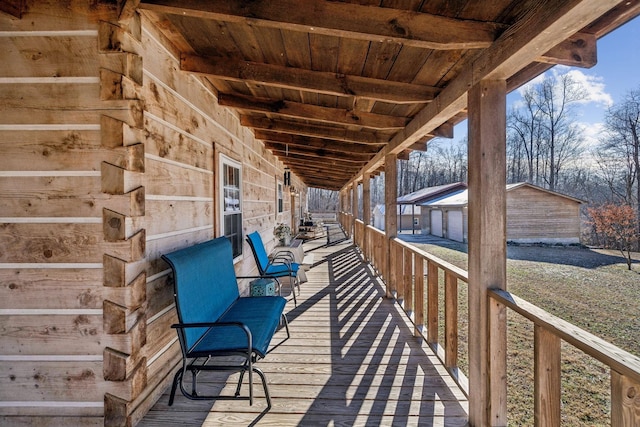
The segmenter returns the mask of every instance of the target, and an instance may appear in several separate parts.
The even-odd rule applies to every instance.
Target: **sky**
[[[587,100],[576,108],[577,120],[583,129],[586,147],[594,146],[598,141],[598,136],[602,131],[605,114],[608,107],[623,100],[626,93],[633,89],[640,89],[640,16],[620,27],[597,41],[597,64],[591,68],[587,69],[574,67],[556,66],[550,69],[547,73],[570,73],[574,79],[581,82],[589,95]],[[467,124],[465,120],[456,126],[454,132],[454,140],[459,141],[467,136]],[[522,98],[520,94],[525,85],[509,94],[507,98],[507,111]],[[543,79],[543,74],[527,84],[535,83],[536,79]]]

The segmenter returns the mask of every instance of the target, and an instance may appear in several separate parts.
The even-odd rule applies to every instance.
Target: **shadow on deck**
[[[307,273],[309,281],[303,284],[298,307],[289,302],[288,316],[292,337],[277,347],[257,365],[266,373],[273,402],[272,410],[265,413],[266,404],[260,386],[254,388],[259,396],[251,407],[246,401],[190,401],[178,394],[172,407],[167,407],[168,397],[167,391],[139,425],[144,426],[208,426],[231,425],[308,426],[401,425],[450,426],[467,425],[467,399],[423,340],[412,336],[412,326],[400,308],[391,300],[384,298],[384,288],[349,239],[326,245],[326,239],[305,243],[305,250],[313,251],[315,262]],[[216,374],[214,378],[201,378],[201,383],[231,395],[237,375]],[[272,343],[279,343],[285,334],[279,330]]]

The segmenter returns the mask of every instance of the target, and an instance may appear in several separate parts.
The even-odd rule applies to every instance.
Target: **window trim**
[[[278,180],[276,182],[276,214],[278,215],[284,213],[284,185],[282,181]]]
[[[234,264],[244,258],[244,252],[243,248],[244,244],[243,239],[244,208],[243,191],[243,167],[242,163],[224,154],[220,153],[219,156],[218,186],[219,200],[219,232],[220,236],[225,236],[225,219],[226,215],[225,204],[225,193],[224,189],[225,177],[225,166],[229,166],[238,170],[239,172],[239,204],[240,208],[239,212],[234,212],[234,214],[240,213],[241,217],[240,231],[242,234],[240,244],[240,254],[234,257]]]

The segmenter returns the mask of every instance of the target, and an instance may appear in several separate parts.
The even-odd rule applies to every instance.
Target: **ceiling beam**
[[[305,153],[301,151],[295,152],[282,150],[270,149],[274,155],[276,155],[284,164],[291,160],[316,161],[320,159],[328,166],[334,167],[338,166],[346,168],[357,168],[358,165],[363,166],[367,163],[368,159],[352,159],[345,156],[332,156],[328,155],[324,156],[318,156],[317,154],[310,152]]]
[[[359,126],[375,129],[402,129],[409,120],[403,117],[390,116],[344,109],[332,108],[280,100],[276,101],[269,99],[259,98],[237,95],[219,94],[219,100],[220,105],[231,107],[247,111],[255,111],[287,117],[324,122],[329,123]]]
[[[266,141],[265,145],[272,153],[282,159],[288,156],[293,157],[300,156],[306,158],[314,159],[317,161],[339,161],[345,163],[349,163],[353,165],[364,165],[372,156],[365,156],[351,153],[347,154],[328,150],[308,149],[306,150],[302,148],[298,147],[287,149],[283,144]]]
[[[302,136],[287,134],[282,134],[277,132],[260,130],[256,130],[254,134],[256,138],[265,141],[278,142],[292,146],[296,146],[345,152],[366,154],[371,156],[377,153],[381,148],[381,146],[377,146],[362,144],[348,143],[327,139]]]
[[[159,12],[229,22],[238,22],[250,25],[368,41],[373,42],[394,43],[426,49],[449,50],[487,48],[507,26],[501,24],[458,19],[413,11],[320,0],[253,0],[249,2],[241,0],[230,0],[211,2],[204,2],[196,0],[145,0],[139,7]]]
[[[344,128],[302,123],[279,119],[272,119],[247,115],[240,115],[240,121],[242,125],[255,129],[276,131],[276,132],[303,136],[327,138],[331,140],[376,145],[380,146],[388,142],[387,138],[383,136],[378,136],[375,132],[366,130],[358,131],[354,131]]]
[[[377,168],[384,160],[385,155],[398,153],[409,147],[462,110],[467,107],[467,92],[472,86],[485,79],[508,79],[533,62],[537,60],[540,51],[547,52],[557,45],[559,40],[567,39],[617,5],[620,0],[569,0],[561,2],[554,0],[536,1],[525,15],[507,30],[488,48],[480,55],[471,57],[460,73],[438,96],[435,100],[419,112],[405,128],[396,134],[387,147],[383,150],[355,176],[362,175],[363,172]]]
[[[118,19],[122,21],[132,18],[134,16],[135,12],[139,5],[140,0],[118,0],[118,5],[119,15]]]
[[[194,55],[182,55],[180,68],[184,71],[235,82],[251,82],[255,84],[265,85],[294,90],[298,90],[329,95],[354,97],[400,104],[411,103],[423,103],[430,102],[436,96],[440,89],[435,87],[350,75],[304,69],[218,57],[205,57]]]
[[[595,35],[583,33],[577,33],[551,49],[539,58],[537,58],[537,62],[559,65],[573,66],[585,68],[590,68],[597,64],[597,39]]]

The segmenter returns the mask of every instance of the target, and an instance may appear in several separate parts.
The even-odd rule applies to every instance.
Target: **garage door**
[[[442,218],[442,211],[438,210],[432,210],[431,213],[431,234],[435,235],[436,236],[443,237]]]
[[[448,238],[452,240],[463,242],[463,216],[461,211],[449,211],[447,214],[447,226]]]

